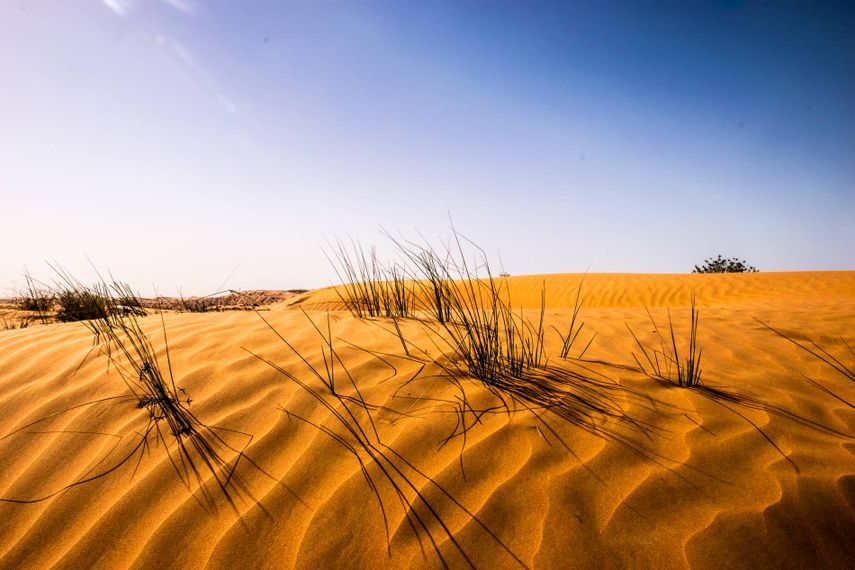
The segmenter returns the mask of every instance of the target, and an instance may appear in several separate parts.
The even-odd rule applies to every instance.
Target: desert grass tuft
[[[669,309],[668,314],[668,336],[663,335],[649,311],[648,316],[659,341],[659,347],[646,347],[627,324],[627,327],[641,353],[641,358],[633,352],[633,357],[643,373],[664,382],[673,382],[672,371],[676,371],[676,385],[683,387],[696,387],[701,385],[701,360],[702,350],[698,343],[698,333],[699,313],[694,295],[692,295],[690,321],[690,328],[687,353],[682,358]]]
[[[70,410],[110,401],[114,403],[133,402],[137,408],[147,413],[146,427],[139,433],[137,442],[126,455],[97,473],[92,473],[48,495],[33,499],[0,498],[5,502],[32,503],[43,501],[69,489],[109,475],[136,458],[135,474],[144,456],[156,445],[163,444],[170,462],[181,480],[188,488],[194,479],[203,494],[207,495],[203,485],[208,473],[231,504],[233,487],[231,483],[243,450],[237,450],[224,441],[217,431],[233,432],[252,438],[247,434],[206,425],[190,410],[191,399],[182,388],[175,384],[165,324],[161,312],[161,321],[166,362],[164,367],[137,317],[141,315],[141,304],[138,296],[125,284],[117,282],[103,282],[87,287],[65,272],[61,272],[57,296],[75,300],[75,306],[80,306],[87,317],[80,322],[94,334],[94,345],[106,355],[108,362],[119,374],[129,391],[129,395],[106,398],[77,405],[19,428],[6,437]],[[231,464],[222,455],[227,449],[237,455]]]
[[[506,280],[494,277],[484,251],[462,235],[452,225],[452,244],[438,249],[425,242],[421,243],[394,237],[385,232],[407,265],[393,264],[387,269],[378,259],[375,248],[367,250],[356,242],[346,244],[340,240],[329,244],[331,252],[327,256],[342,283],[337,290],[341,300],[355,317],[390,317],[405,352],[409,356],[409,346],[402,334],[398,319],[418,314],[432,316],[446,334],[445,347],[462,361],[471,375],[487,383],[498,383],[508,376],[519,378],[525,371],[545,365],[544,338],[545,288],[543,289],[538,324],[529,323],[522,311],[514,311]],[[474,262],[468,262],[464,244],[473,245],[477,253]]]
[[[544,367],[547,361],[544,350],[545,287],[541,292],[541,303],[537,325],[526,319],[522,310],[514,311],[507,280],[494,277],[485,252],[452,227],[452,247],[441,252],[430,246],[403,240],[394,240],[404,257],[415,262],[416,280],[423,289],[421,297],[427,299],[441,329],[445,332],[444,341],[448,350],[463,363],[469,374],[487,384],[498,385],[508,378],[520,378],[527,370]],[[464,242],[476,250],[474,262],[468,261]]]
[[[410,265],[409,271],[418,293],[415,297],[419,304],[418,308],[433,316],[440,324],[444,325],[450,322],[452,317],[449,299],[454,293],[452,289],[453,279],[451,272],[451,251],[449,246],[445,246],[442,254],[425,240],[423,244],[394,237],[384,230],[384,234],[396,247]]]
[[[404,268],[396,263],[386,267],[381,263],[374,248],[367,251],[357,242],[351,240],[349,248],[342,240],[338,239],[334,243],[328,242],[329,252],[324,252],[341,282],[340,286],[336,290],[341,300],[354,316],[360,318],[384,316],[398,318],[411,317],[414,307],[414,291]]]
[[[531,412],[544,432],[557,438],[566,449],[571,449],[549,425],[543,414],[553,415],[601,436],[619,441],[646,457],[654,455],[649,449],[637,442],[638,436],[646,438],[652,428],[634,420],[624,412],[619,402],[623,397],[641,401],[646,395],[635,394],[607,378],[595,378],[590,374],[550,365],[544,346],[546,289],[542,284],[539,308],[527,312],[514,307],[508,279],[494,274],[485,251],[456,230],[452,224],[451,240],[439,247],[435,247],[423,238],[418,242],[385,234],[397,248],[401,258],[408,262],[407,271],[416,289],[417,322],[432,332],[427,336],[437,350],[433,355],[409,342],[393,318],[394,330],[386,330],[398,336],[408,358],[434,366],[443,372],[437,376],[453,383],[457,391],[456,401],[452,405],[457,416],[457,425],[444,443],[461,436],[465,447],[466,432],[481,422],[482,414],[523,410]],[[485,410],[476,410],[469,401],[463,383],[468,380],[479,382],[496,398],[497,405]],[[581,329],[577,324],[582,303],[580,283],[570,334],[562,335],[563,357],[568,357]],[[614,420],[614,425],[603,427],[603,419]],[[580,358],[591,344],[592,338],[581,352]]]
[[[152,434],[167,447],[167,433],[175,445],[176,456],[170,455],[170,460],[184,483],[189,485],[191,477],[201,485],[203,481],[202,471],[208,471],[224,494],[229,495],[229,483],[234,470],[221,455],[222,449],[230,447],[213,429],[202,422],[190,411],[191,399],[184,390],[176,385],[173,374],[165,325],[161,314],[161,321],[166,359],[166,369],[162,368],[152,345],[134,315],[115,313],[109,317],[88,321],[87,325],[102,342],[110,360],[118,369],[128,388],[137,400],[137,407],[146,410],[149,415],[147,434]],[[116,286],[116,291],[122,291],[126,299],[131,296],[130,290]]]
[[[576,326],[584,299],[581,295],[584,279],[580,281],[576,294],[573,311],[568,329],[566,333],[562,333],[558,328],[553,326],[553,328],[560,337],[562,341],[562,346],[560,352],[560,358],[565,359],[570,358],[570,353],[586,323],[581,322]],[[595,333],[581,351],[575,358],[581,360],[592,344],[597,335]]]

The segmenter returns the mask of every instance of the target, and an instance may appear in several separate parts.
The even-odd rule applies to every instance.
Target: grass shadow
[[[524,562],[490,529],[475,514],[456,499],[441,485],[404,456],[383,441],[372,414],[381,410],[399,417],[408,415],[386,407],[368,403],[355,377],[351,374],[334,343],[328,317],[326,333],[306,314],[312,326],[323,340],[323,367],[315,366],[266,319],[259,313],[260,317],[268,327],[299,360],[308,378],[246,348],[247,352],[267,365],[297,386],[327,412],[332,420],[326,423],[318,422],[284,408],[283,412],[288,416],[324,433],[354,457],[382,515],[388,553],[391,557],[392,539],[389,525],[390,507],[382,498],[386,492],[391,493],[402,512],[408,528],[412,531],[424,556],[428,547],[443,567],[462,565],[474,568],[475,563],[446,523],[441,511],[449,506],[462,512],[514,563],[525,567]],[[439,493],[444,500],[444,505],[438,505],[428,497],[425,486]],[[453,560],[440,547],[446,542],[459,559]]]

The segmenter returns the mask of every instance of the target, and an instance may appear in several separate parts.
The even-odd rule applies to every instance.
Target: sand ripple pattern
[[[813,338],[844,359],[846,342],[855,347],[855,271],[741,275],[587,275],[586,329],[599,332],[589,357],[629,367],[633,345],[624,325],[649,335],[645,306],[658,318],[668,308],[683,333],[691,294],[699,297],[706,382],[720,392],[672,389],[625,368],[591,365],[627,391],[614,400],[628,416],[651,429],[624,440],[611,439],[608,419],[586,429],[544,412],[488,413],[462,438],[439,445],[454,428],[455,387],[442,378],[423,378],[404,386],[419,366],[400,357],[401,345],[376,322],[359,321],[341,310],[329,289],[299,296],[263,314],[313,363],[322,364],[321,341],[299,308],[322,320],[328,309],[342,355],[368,401],[409,414],[379,411],[374,415],[383,441],[420,471],[409,476],[455,540],[445,535],[436,520],[427,522],[441,553],[452,567],[472,565],[493,568],[646,567],[655,568],[794,567],[842,568],[855,566],[855,407],[855,385],[763,328],[755,317],[798,338]],[[282,412],[281,407],[323,426],[335,426],[334,417],[291,382],[243,349],[247,348],[312,381],[299,359],[251,312],[167,315],[166,324],[177,382],[193,397],[192,411],[207,424],[251,434],[223,432],[229,442],[247,453],[237,472],[240,485],[229,503],[208,480],[208,498],[194,485],[182,486],[162,446],[105,477],[34,504],[0,503],[0,568],[196,568],[439,567],[431,546],[415,536],[391,489],[380,488],[391,537],[387,545],[382,511],[353,456],[328,435]],[[132,402],[108,401],[72,409],[4,438],[18,428],[85,402],[125,394],[121,379],[95,351],[84,327],[73,322],[0,332],[0,497],[25,499],[58,490],[129,450],[147,418]],[[537,307],[542,283],[547,286],[548,325],[566,325],[581,275],[517,276],[509,280],[517,306]],[[488,407],[493,397],[475,382],[464,383],[471,401]],[[148,318],[144,325],[162,352],[159,318]],[[405,331],[415,342],[431,345],[419,326],[405,323]],[[556,355],[560,339],[547,334],[547,350]],[[364,350],[345,347],[343,340],[387,356],[382,360]],[[425,516],[427,505],[414,500],[411,512]],[[806,378],[819,382],[839,398],[817,389]]]

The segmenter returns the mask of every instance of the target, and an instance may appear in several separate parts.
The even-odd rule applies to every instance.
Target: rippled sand
[[[286,376],[247,351],[267,359],[321,392],[321,383],[255,312],[168,314],[164,319],[176,382],[192,399],[190,409],[244,457],[224,447],[222,456],[237,467],[226,496],[203,470],[204,486],[183,485],[162,442],[100,478],[34,503],[0,502],[0,568],[301,567],[519,567],[852,567],[855,557],[855,383],[763,326],[759,320],[798,340],[813,339],[851,369],[855,367],[855,327],[855,271],[727,275],[587,275],[582,340],[598,333],[581,366],[557,358],[561,340],[550,326],[566,329],[581,275],[512,276],[508,282],[516,307],[537,310],[543,285],[547,292],[546,348],[559,376],[531,380],[565,391],[554,410],[526,409],[524,400],[500,410],[498,397],[473,380],[450,381],[438,366],[405,355],[389,321],[352,318],[332,290],[310,291],[260,314],[313,365],[323,367],[323,341],[308,319],[326,332],[328,310],[335,347],[366,401],[376,406],[371,414],[386,461],[365,463],[375,495],[354,456],[329,433],[348,435],[331,412]],[[136,446],[149,416],[131,400],[81,404],[128,393],[124,382],[92,345],[91,335],[79,322],[0,332],[0,498],[21,501],[37,499],[113,466]],[[627,325],[645,342],[654,342],[646,307],[661,325],[669,308],[680,338],[687,333],[691,295],[698,297],[704,389],[690,390],[662,384],[632,369],[638,352]],[[434,336],[420,323],[402,321],[403,336],[434,358],[441,358]],[[150,315],[142,323],[164,360],[161,319]],[[465,438],[458,424],[462,393],[477,414],[466,414]],[[344,393],[354,394],[339,363],[336,375]],[[383,474],[384,468],[400,486],[403,501]],[[590,402],[618,411],[609,416]]]

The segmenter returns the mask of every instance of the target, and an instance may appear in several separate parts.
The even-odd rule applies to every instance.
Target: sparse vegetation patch
[[[715,258],[706,259],[702,265],[695,265],[692,273],[735,273],[758,272],[756,267],[748,264],[745,260],[740,260],[736,257],[732,258],[723,258],[720,254]]]

